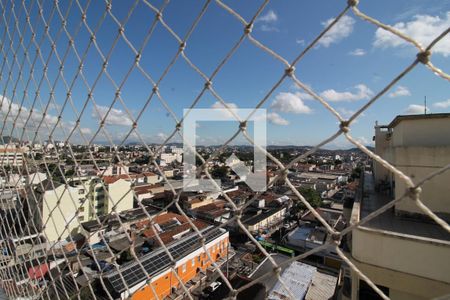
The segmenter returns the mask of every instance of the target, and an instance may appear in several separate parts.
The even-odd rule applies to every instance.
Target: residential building
[[[3,166],[22,167],[24,159],[24,149],[14,145],[0,145],[0,164]]]
[[[251,233],[256,234],[260,232],[267,231],[273,228],[279,227],[283,221],[285,217],[287,210],[287,206],[281,205],[277,207],[267,207],[261,208],[254,210],[247,210],[244,214],[242,218],[242,222],[244,225]]]
[[[231,218],[232,214],[231,210],[227,206],[227,201],[221,200],[217,200],[209,204],[198,207],[189,211],[190,214],[194,217],[203,220],[212,224],[220,224],[225,223]]]
[[[54,241],[60,237],[64,239],[68,236],[79,232],[79,227],[80,223],[92,220],[97,216],[105,215],[115,211],[117,213],[128,210],[133,208],[133,193],[131,190],[131,183],[121,178],[114,178],[108,177],[103,180],[95,176],[72,177],[67,186],[58,182],[46,180],[41,184],[36,187],[35,192],[36,201],[29,200],[30,204],[30,213],[33,217],[37,227],[41,228],[46,237],[50,241]],[[34,199],[31,191],[28,191],[29,195],[28,199]],[[36,213],[39,209],[40,213]]]
[[[78,227],[80,223],[89,219],[89,207],[85,192],[76,187],[69,186],[56,182],[45,180],[42,185],[38,186],[35,191],[36,199],[33,196],[30,190],[28,199],[29,213],[33,219],[35,226],[40,229],[44,236],[49,241],[57,241],[59,238],[64,239],[70,235],[78,232]]]
[[[389,209],[380,215],[353,230],[350,241],[352,262],[391,299],[419,299],[446,298],[450,293],[450,234],[444,229],[426,216],[416,205],[412,199],[407,197],[396,203],[394,209]],[[447,165],[450,160],[450,114],[445,114],[398,116],[387,126],[375,126],[375,152],[416,182],[431,173]],[[369,171],[364,171],[362,196],[354,204],[350,223],[353,224],[401,195],[407,190],[402,180],[386,171],[380,164],[374,163],[374,175]],[[432,211],[448,221],[449,212],[448,197],[450,193],[450,172],[444,172],[422,185],[420,198]],[[352,271],[346,268],[346,273],[352,284],[343,290],[344,299],[379,299],[378,295]],[[391,191],[386,193],[385,189],[380,188],[380,184],[390,187]]]
[[[181,284],[184,284],[188,289],[197,283],[196,277],[206,272],[207,268],[214,262],[219,264],[225,262],[227,256],[229,244],[228,231],[210,226],[201,230],[205,240],[205,247],[211,258],[210,260],[201,244],[199,236],[192,232],[166,245],[167,249],[175,261],[173,265],[170,258],[165,249],[160,247],[153,251],[139,258],[139,263],[133,262],[120,266],[119,270],[114,270],[102,276],[109,293],[115,298],[124,299],[141,300],[162,299],[171,295],[177,292],[181,289]],[[178,281],[177,276],[173,273],[176,272],[182,283]],[[140,265],[144,266],[145,272],[142,269]],[[145,273],[151,277],[149,279]],[[121,279],[122,275],[124,280]]]

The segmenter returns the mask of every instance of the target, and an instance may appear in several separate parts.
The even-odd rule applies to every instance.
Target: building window
[[[192,261],[191,265],[192,265],[193,268],[195,265],[195,258],[193,258]]]
[[[185,273],[186,271],[186,265],[188,264],[183,264],[182,267],[182,273]]]
[[[85,192],[85,190],[83,189],[79,189],[78,192],[78,194],[84,194]]]

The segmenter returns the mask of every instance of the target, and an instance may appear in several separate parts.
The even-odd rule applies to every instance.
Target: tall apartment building
[[[20,167],[23,165],[24,155],[24,150],[21,148],[14,145],[0,145],[0,164],[4,166]]]
[[[406,197],[384,213],[354,230],[351,237],[351,257],[356,266],[388,296],[392,299],[433,299],[437,297],[444,299],[450,295],[450,234],[434,222],[419,209],[411,198]],[[375,126],[375,152],[409,177],[415,182],[450,163],[450,114],[397,116],[388,126]],[[387,171],[379,163],[374,163],[374,174],[366,170],[363,178],[364,190],[360,201],[355,202],[350,223],[356,222],[395,198],[398,198],[406,192],[406,185],[396,176]],[[423,184],[420,196],[422,202],[435,213],[448,222],[450,214],[449,196],[450,192],[450,172],[445,172]],[[347,282],[352,281],[343,291],[343,299],[380,299],[370,287],[353,272],[347,268]]]
[[[55,241],[60,237],[63,239],[72,234],[77,233],[81,222],[92,220],[97,216],[108,214],[114,211],[119,212],[133,208],[133,193],[131,190],[131,183],[123,179],[111,180],[105,181],[95,176],[85,176],[72,179],[67,186],[60,183],[54,182],[53,185],[47,180],[35,189],[34,194],[30,191],[28,198],[30,212],[38,229],[41,229],[46,238],[50,241]],[[36,213],[39,209],[40,213]]]

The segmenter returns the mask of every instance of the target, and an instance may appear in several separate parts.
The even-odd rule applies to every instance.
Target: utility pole
[[[424,96],[424,113],[426,116],[427,112],[427,98],[428,97]]]

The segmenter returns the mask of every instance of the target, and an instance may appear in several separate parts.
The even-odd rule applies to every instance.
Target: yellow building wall
[[[180,283],[174,273],[169,269],[155,280],[151,283],[146,285],[131,296],[131,300],[151,300],[156,299],[155,292],[160,300],[172,293],[172,289],[182,289]],[[205,271],[212,263],[204,251],[200,255],[190,259],[177,267],[176,269],[178,277],[185,283],[192,279],[198,274],[199,270]],[[211,258],[216,261],[221,257],[226,257],[228,248],[228,239],[224,239],[209,248]],[[151,286],[152,286],[154,291],[153,292]]]

